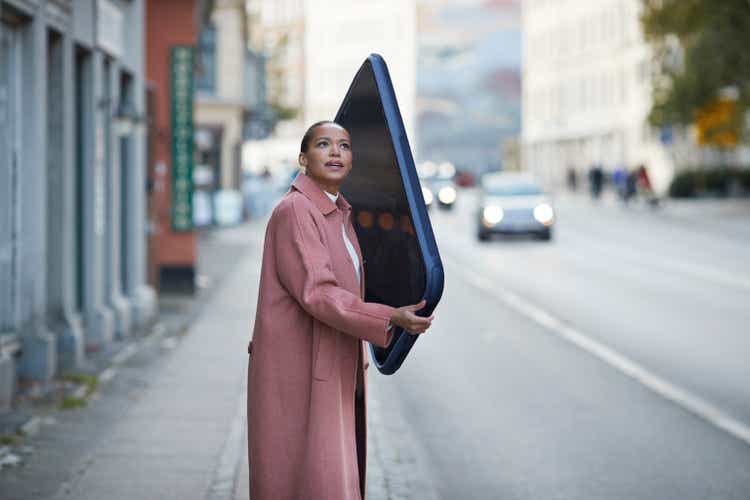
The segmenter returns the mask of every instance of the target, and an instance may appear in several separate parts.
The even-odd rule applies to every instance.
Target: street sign
[[[671,125],[665,125],[660,128],[660,140],[662,144],[666,146],[670,146],[673,142],[673,129]]]
[[[717,146],[723,148],[733,148],[737,146],[738,142],[741,122],[736,102],[730,99],[720,98],[711,102],[699,110],[696,118],[697,140],[698,144],[702,146]]]
[[[171,48],[170,57],[171,130],[172,142],[172,172],[171,219],[173,231],[193,231],[192,203],[193,191],[193,142],[194,138],[193,119],[193,105],[194,83],[193,79],[194,55],[193,47],[188,46],[176,46]]]

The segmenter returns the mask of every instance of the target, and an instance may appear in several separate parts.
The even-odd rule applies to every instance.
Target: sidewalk
[[[201,237],[199,253],[203,286],[197,301],[168,297],[160,303],[162,327],[146,337],[134,340],[113,357],[112,365],[99,374],[97,387],[83,408],[51,411],[42,418],[37,432],[11,447],[23,463],[0,470],[0,488],[2,500],[54,499],[89,500],[152,499],[247,500],[249,496],[245,426],[246,347],[251,331],[258,284],[264,223],[260,220],[237,228],[223,229]],[[383,376],[370,369],[370,428],[368,468],[368,500],[399,500],[421,498],[426,489],[419,474],[415,474],[416,444],[403,437],[408,434],[396,405],[378,401],[379,385],[386,383]]]
[[[617,209],[621,212],[629,211],[633,213],[647,214],[683,225],[719,232],[750,236],[750,198],[698,198],[684,199],[666,198],[660,199],[659,205],[655,207],[638,197],[626,204],[610,189],[603,191],[601,197],[596,201],[592,200],[587,191],[579,189],[576,193],[561,189],[554,197],[565,203],[567,201],[592,206]]]
[[[206,306],[207,312],[201,315],[164,365],[151,387],[137,398],[129,410],[114,427],[110,435],[82,466],[79,475],[63,486],[55,498],[90,499],[174,498],[187,499],[213,498],[230,498],[244,445],[243,430],[244,365],[247,358],[244,348],[247,338],[249,317],[247,304],[250,298],[246,278],[252,271],[253,262],[245,259],[238,266],[236,272]]]
[[[69,499],[179,499],[232,498],[241,460],[245,453],[244,422],[244,395],[246,352],[257,290],[258,250],[253,245],[258,223],[202,236],[200,244],[202,282],[210,288],[200,291],[198,301],[172,297],[162,301],[162,323],[167,325],[140,339],[134,339],[113,358],[112,365],[99,374],[97,387],[84,408],[50,411],[42,418],[37,432],[13,444],[13,450],[23,463],[0,470],[0,491],[4,500],[40,498]]]

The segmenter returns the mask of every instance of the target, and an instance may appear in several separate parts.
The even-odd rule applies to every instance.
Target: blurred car
[[[526,174],[518,173],[487,174],[482,178],[480,192],[477,222],[477,235],[480,241],[486,241],[493,234],[507,233],[505,234],[520,233],[532,234],[543,240],[550,240],[552,236],[552,229],[555,222],[555,214],[551,204],[534,178]]]
[[[434,200],[434,195],[432,190],[428,186],[423,183],[421,183],[422,192],[425,204],[428,210],[432,207]]]
[[[466,171],[458,171],[455,176],[455,181],[458,186],[463,187],[473,187],[475,184],[475,178],[473,173]]]
[[[436,196],[439,208],[444,209],[452,209],[457,199],[457,191],[456,186],[452,179],[436,179],[432,181],[432,191]]]

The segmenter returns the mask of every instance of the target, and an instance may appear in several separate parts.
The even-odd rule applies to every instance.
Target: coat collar
[[[316,183],[306,175],[300,172],[295,178],[292,184],[292,188],[296,189],[312,201],[315,206],[325,215],[327,215],[334,211],[337,207],[343,210],[351,210],[351,206],[340,192],[335,204]]]

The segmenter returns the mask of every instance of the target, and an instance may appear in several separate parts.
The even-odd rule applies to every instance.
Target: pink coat
[[[364,498],[366,457],[365,352],[363,339],[382,347],[391,343],[391,333],[386,329],[394,308],[387,305],[363,302],[364,282],[360,283],[342,236],[342,221],[359,258],[361,275],[365,275],[360,248],[350,219],[352,206],[340,195],[334,204],[307,175],[299,174],[290,190],[274,209],[266,230],[259,293],[248,374],[248,436],[251,500],[347,500]]]

